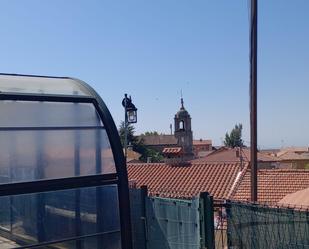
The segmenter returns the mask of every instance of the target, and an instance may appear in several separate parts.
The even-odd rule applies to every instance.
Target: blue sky
[[[212,139],[215,145],[220,145],[226,131],[230,130],[236,123],[244,123],[244,140],[249,143],[249,13],[247,0],[220,0],[216,1],[204,0],[187,1],[181,0],[125,0],[121,1],[89,0],[80,1],[2,0],[0,4],[0,55],[0,72],[77,77],[92,85],[100,94],[108,106],[117,124],[123,119],[123,110],[121,103],[124,93],[131,94],[134,102],[138,108],[138,123],[136,127],[137,133],[152,130],[168,133],[174,115],[180,106],[180,91],[182,90],[186,107],[192,117],[193,134],[195,138]],[[304,146],[309,144],[308,124],[309,88],[309,0],[259,0],[258,115],[258,143],[260,148],[264,148],[297,145]]]

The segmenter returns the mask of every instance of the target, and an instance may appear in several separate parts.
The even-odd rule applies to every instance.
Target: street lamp
[[[127,141],[128,129],[128,125],[132,123],[136,123],[137,121],[137,109],[133,103],[130,95],[129,99],[126,93],[125,96],[122,102],[122,104],[125,109],[125,140],[124,144],[125,150],[125,157],[127,161]]]

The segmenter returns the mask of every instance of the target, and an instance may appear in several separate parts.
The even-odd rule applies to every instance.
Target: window
[[[185,130],[184,122],[182,119],[179,123],[179,129],[181,130]]]

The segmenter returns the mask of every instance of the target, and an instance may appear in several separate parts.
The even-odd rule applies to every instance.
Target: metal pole
[[[141,189],[141,217],[143,221],[144,225],[144,228],[143,232],[144,236],[144,241],[143,246],[144,244],[144,249],[148,248],[147,247],[148,235],[147,230],[148,232],[147,226],[147,222],[146,205],[146,199],[148,196],[148,190],[147,186],[143,185],[140,189]]]
[[[258,0],[251,0],[251,11],[250,34],[250,130],[251,162],[251,201],[256,202],[257,200],[257,195],[258,189],[257,182],[257,25],[258,3],[257,5]]]
[[[127,94],[125,94],[125,139],[124,143],[125,151],[125,159],[127,162],[127,143],[128,127],[128,123],[127,108]]]

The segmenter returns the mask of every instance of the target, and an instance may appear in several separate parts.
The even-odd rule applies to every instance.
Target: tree
[[[143,143],[143,139],[140,139],[139,142],[134,145],[133,146],[133,150],[141,154],[140,160],[146,162],[147,162],[148,158],[152,159],[151,160],[151,162],[162,162],[164,158],[161,153],[156,151],[156,150],[149,148]]]
[[[158,135],[160,134],[156,131],[149,131],[151,132],[147,131],[144,133],[140,135],[149,136],[154,135]]]
[[[224,142],[225,146],[233,148],[236,147],[242,147],[244,146],[242,138],[242,124],[236,124],[235,126],[230,133],[231,134],[226,133],[225,137],[225,141]]]
[[[128,126],[127,143],[132,145],[133,149],[133,151],[135,151],[141,154],[140,160],[146,162],[149,157],[151,158],[151,162],[159,162],[163,160],[163,156],[158,152],[152,149],[148,148],[147,147],[144,143],[142,136],[139,139],[138,137],[134,135],[135,131],[135,129],[133,125],[129,124]],[[125,123],[123,120],[120,125],[118,130],[121,142],[124,147],[125,141]],[[155,132],[148,132],[154,134],[152,135],[156,135],[159,133]]]
[[[129,144],[133,145],[138,142],[138,138],[135,136],[134,135],[135,131],[135,127],[131,124],[128,124],[127,144]],[[120,125],[118,130],[122,146],[124,146],[125,142],[125,123],[123,120]]]

